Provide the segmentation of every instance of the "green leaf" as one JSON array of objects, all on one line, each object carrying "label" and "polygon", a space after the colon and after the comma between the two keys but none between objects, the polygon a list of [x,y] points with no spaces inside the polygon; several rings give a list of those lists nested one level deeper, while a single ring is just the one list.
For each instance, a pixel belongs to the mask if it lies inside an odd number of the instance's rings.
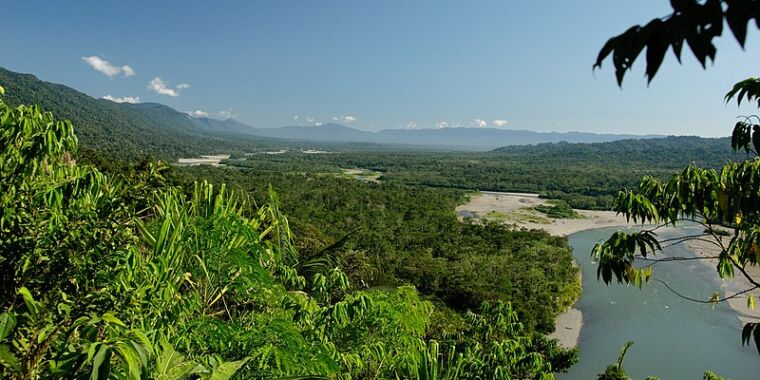
[{"label": "green leaf", "polygon": [[29,290],[26,287],[22,287],[18,290],[17,294],[22,296],[27,308],[32,316],[36,316],[39,311],[39,304],[34,298]]},{"label": "green leaf", "polygon": [[19,361],[17,357],[11,351],[10,347],[4,344],[0,344],[0,366],[6,367],[16,371],[19,367]]},{"label": "green leaf", "polygon": [[0,340],[2,340],[9,336],[16,324],[16,319],[15,315],[8,312],[3,312],[5,313],[0,314]]},{"label": "green leaf", "polygon": [[102,317],[103,320],[110,323],[118,325],[122,327],[126,327],[126,325],[120,320],[117,317],[110,313],[105,313]]},{"label": "green leaf", "polygon": [[162,342],[162,350],[160,356],[158,357],[156,366],[154,369],[153,377],[157,380],[184,380],[192,375],[201,373],[205,371],[204,367],[190,360],[185,360],[185,357],[176,351],[171,345],[166,342]]},{"label": "green leaf", "polygon": [[103,345],[95,356],[93,361],[93,365],[91,374],[90,379],[93,380],[104,379],[108,379],[110,372],[110,361],[112,354],[111,350],[107,346]]}]

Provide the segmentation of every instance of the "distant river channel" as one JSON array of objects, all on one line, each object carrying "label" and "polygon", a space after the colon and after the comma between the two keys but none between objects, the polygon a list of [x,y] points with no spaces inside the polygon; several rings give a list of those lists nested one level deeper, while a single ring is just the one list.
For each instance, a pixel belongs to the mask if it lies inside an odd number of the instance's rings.
[{"label": "distant river channel", "polygon": [[[760,356],[754,346],[741,346],[741,324],[733,310],[723,303],[714,307],[681,299],[657,282],[652,282],[641,290],[634,287],[614,284],[607,286],[596,278],[596,265],[591,260],[590,253],[594,244],[609,237],[617,229],[607,228],[581,232],[568,236],[583,277],[583,294],[575,307],[583,313],[584,324],[581,330],[579,345],[581,361],[564,374],[557,374],[557,379],[593,380],[610,364],[616,361],[619,351],[626,341],[633,341],[634,345],[629,349],[624,365],[630,377],[643,380],[647,376],[657,376],[663,379],[701,379],[704,370],[710,370],[726,378],[738,379],[760,379]],[[698,260],[693,261],[665,262],[655,265],[653,276],[669,283],[671,287],[684,294],[701,299],[709,299],[714,290],[720,291],[720,284],[715,269]],[[683,244],[666,248],[662,256],[694,256]],[[685,234],[694,234],[696,230],[685,228],[659,237],[664,238]]]}]

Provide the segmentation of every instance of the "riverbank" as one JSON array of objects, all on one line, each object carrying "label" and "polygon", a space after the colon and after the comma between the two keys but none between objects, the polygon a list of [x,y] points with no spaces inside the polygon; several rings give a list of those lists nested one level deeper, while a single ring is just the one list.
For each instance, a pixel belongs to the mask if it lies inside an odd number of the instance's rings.
[{"label": "riverbank", "polygon": [[[583,218],[571,219],[551,219],[533,209],[536,205],[549,204],[547,199],[539,198],[537,194],[517,193],[481,192],[471,197],[468,202],[457,207],[456,211],[462,218],[469,217],[478,220],[486,219],[499,221],[508,224],[513,224],[521,228],[534,229],[542,229],[555,236],[567,236],[577,232],[601,228],[633,225],[628,223],[624,217],[611,211],[574,210]],[[548,336],[558,339],[561,345],[568,348],[577,347],[583,325],[583,315],[581,311],[572,307],[557,316],[555,323],[555,331]]]},{"label": "riverbank", "polygon": [[[737,313],[737,318],[742,322],[757,322],[760,318],[760,306],[753,309],[748,308],[747,303],[748,294],[754,295],[756,301],[760,304],[760,290],[755,290],[745,295],[738,296],[727,301],[728,305]],[[733,279],[721,279],[721,289],[725,296],[732,295],[750,288],[753,286],[738,270]],[[700,240],[693,240],[686,243],[688,249],[697,255],[703,257],[713,257],[719,255],[721,251],[719,247],[709,242]],[[756,266],[750,266],[746,269],[751,278],[760,279],[760,267]],[[719,260],[711,258],[702,261],[711,268],[715,268]],[[722,237],[723,243],[726,247],[731,237]]]},{"label": "riverbank", "polygon": [[593,229],[629,225],[624,216],[608,211],[575,210],[583,218],[571,219],[551,219],[537,211],[533,210],[533,207],[544,204],[549,204],[549,200],[541,198],[536,194],[520,193],[481,192],[471,197],[468,202],[456,208],[457,214],[469,216],[476,220],[485,219],[497,220],[507,224],[514,224],[521,228],[534,229],[542,229],[555,236],[566,236],[578,232]]}]

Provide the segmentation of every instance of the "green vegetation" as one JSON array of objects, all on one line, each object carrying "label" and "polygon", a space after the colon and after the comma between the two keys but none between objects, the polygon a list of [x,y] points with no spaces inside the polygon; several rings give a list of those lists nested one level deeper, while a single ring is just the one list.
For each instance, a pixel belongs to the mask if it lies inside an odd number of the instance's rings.
[{"label": "green vegetation", "polygon": [[527,207],[507,212],[507,213],[496,211],[491,211],[486,214],[486,218],[507,223],[519,223],[524,222],[540,224],[546,224],[551,223],[551,220],[546,218],[534,209],[535,208]]},{"label": "green vegetation", "polygon": [[[7,379],[66,378],[116,379],[255,378],[407,378],[411,379],[552,378],[551,372],[565,368],[577,360],[575,352],[559,349],[555,343],[525,329],[512,305],[499,301],[479,305],[478,309],[458,314],[421,299],[413,286],[356,286],[349,276],[361,272],[362,260],[354,260],[356,272],[345,272],[333,265],[332,248],[300,253],[280,207],[287,208],[287,199],[315,197],[308,207],[293,207],[302,216],[342,203],[323,194],[284,193],[282,204],[266,185],[259,190],[270,203],[256,205],[243,193],[198,180],[184,189],[165,183],[166,168],[150,164],[134,166],[114,163],[107,173],[75,161],[78,145],[71,123],[57,120],[37,107],[9,107],[0,100],[0,229],[0,377]],[[459,263],[460,275],[448,273],[447,278],[469,279],[483,263],[469,253],[480,246],[464,245],[465,251],[452,250],[461,242],[500,243],[499,250],[488,251],[495,271],[526,271],[517,280],[533,283],[532,263],[515,257],[532,254],[534,262],[569,259],[565,240],[543,235],[543,239],[533,243],[535,233],[452,223],[451,239],[435,248],[449,256],[422,258],[422,262],[469,262],[469,267]],[[416,218],[415,213],[443,213],[431,203],[442,199],[452,206],[460,195],[447,194],[419,207],[392,214],[401,217],[391,231]],[[407,234],[398,234],[408,247],[427,243],[424,223],[417,222]],[[393,200],[418,201],[436,193],[427,189],[409,189]],[[382,194],[366,189],[347,199],[366,205]],[[346,214],[328,213],[324,216],[344,229],[356,226]],[[398,254],[396,271],[412,271],[411,254]],[[382,238],[392,248],[386,230],[367,236],[369,247]],[[566,300],[527,298],[534,303],[545,302],[550,310]],[[377,185],[322,176],[317,178],[368,187]],[[375,209],[392,209],[394,203],[375,199]],[[379,226],[366,220],[378,214],[359,215],[367,227]],[[346,258],[363,256],[360,243]],[[562,289],[540,290],[556,298]],[[460,240],[458,230],[468,237]]]},{"label": "green vegetation", "polygon": [[[394,184],[366,182],[315,173],[284,173],[234,168],[195,167],[176,169],[176,182],[187,186],[198,180],[227,184],[249,194],[254,199],[265,199],[270,183],[279,193],[282,211],[288,215],[298,250],[309,258],[340,241],[338,261],[357,287],[369,288],[413,284],[422,293],[438,304],[462,312],[469,309],[476,310],[481,303],[499,300],[510,300],[528,331],[548,332],[553,330],[555,316],[575,301],[580,292],[576,268],[572,268],[572,254],[565,238],[551,236],[543,231],[523,231],[495,222],[486,223],[460,222],[454,209],[465,200],[463,191]],[[545,218],[532,211],[536,218]]]},{"label": "green vegetation", "polygon": [[83,149],[83,154],[105,156],[105,160],[114,159],[123,159],[132,160],[147,157],[174,158],[199,154],[211,154],[248,149],[254,144],[253,140],[241,142],[207,134],[195,128],[187,115],[162,105],[153,103],[135,104],[118,104],[104,99],[94,99],[82,93],[65,86],[44,82],[31,75],[19,74],[0,68],[0,81],[7,90],[6,103],[12,106],[23,104],[38,104],[45,109],[54,111],[59,118],[74,120],[77,127],[77,134]]},{"label": "green vegetation", "polygon": [[[597,277],[609,284],[615,279],[619,283],[634,284],[640,287],[651,278],[653,265],[673,258],[657,259],[653,257],[666,244],[677,244],[692,240],[699,240],[714,245],[718,250],[716,271],[720,278],[732,278],[739,275],[749,285],[745,290],[723,296],[716,292],[710,299],[702,300],[675,293],[690,301],[714,304],[745,295],[748,308],[755,309],[755,297],[750,292],[760,288],[760,280],[749,270],[758,265],[758,248],[760,242],[760,117],[754,115],[742,118],[734,126],[730,146],[737,151],[741,150],[748,155],[741,160],[728,162],[716,169],[690,165],[666,180],[644,176],[636,190],[622,190],[614,201],[614,209],[637,222],[657,225],[637,232],[618,231],[606,241],[595,246],[592,254],[599,263]],[[721,36],[725,22],[741,46],[745,44],[748,24],[752,19],[760,29],[760,3],[756,0],[709,0],[704,2],[690,1],[671,1],[673,13],[667,17],[654,19],[644,26],[635,26],[609,40],[600,51],[595,66],[600,68],[603,61],[612,54],[618,85],[646,46],[647,77],[651,81],[656,74],[669,47],[680,62],[684,40],[704,68],[708,60],[714,60],[717,50],[712,40]],[[760,79],[750,78],[735,84],[725,96],[726,103],[736,97],[738,107],[744,99],[749,103],[756,102],[760,109]],[[674,226],[684,220],[691,220],[703,225],[702,234],[686,236],[675,242],[659,240],[655,231],[662,226]],[[760,354],[760,322],[745,322],[741,335],[742,345],[754,342]],[[636,268],[635,261],[642,258],[650,262],[645,268]],[[716,374],[705,372],[703,379],[721,379]],[[729,227],[732,231],[729,237],[717,226]]]},{"label": "green vegetation", "polygon": [[203,129],[184,114],[158,104],[117,104],[107,100],[95,99],[65,86],[43,82],[32,76],[0,69],[0,81],[8,90],[6,102],[12,105],[36,103],[75,123],[81,147],[79,159],[104,167],[120,160],[139,160],[148,157],[171,159],[207,154],[233,154],[228,163],[261,171],[296,173],[312,172],[340,173],[343,168],[358,168],[379,173],[381,181],[401,184],[475,190],[535,192],[549,198],[564,200],[574,208],[593,209],[609,209],[619,188],[634,186],[640,178],[646,175],[664,178],[690,163],[715,169],[738,156],[726,148],[727,139],[705,139],[694,137],[671,137],[662,139],[630,140],[606,143],[576,144],[563,143],[504,147],[491,152],[438,152],[412,151],[372,144],[338,144],[320,143],[313,146],[337,152],[329,154],[304,154],[293,150],[281,155],[244,154],[302,146],[303,142],[287,141],[255,136],[215,132],[222,128],[219,124]]},{"label": "green vegetation", "polygon": [[563,200],[574,208],[591,209],[609,209],[616,193],[622,188],[634,186],[642,176],[647,175],[664,178],[688,164],[693,163],[708,167],[717,167],[739,156],[726,146],[728,139],[707,139],[695,137],[670,137],[662,139],[633,140],[588,144],[572,144],[564,143],[506,147],[488,153],[458,152],[363,152],[347,151],[321,155],[311,155],[291,152],[281,155],[253,155],[227,164],[254,169],[258,172],[287,173],[320,172],[337,172],[346,167],[362,168],[382,173],[381,180],[385,183],[471,190],[508,191],[540,193],[545,197]]},{"label": "green vegetation", "polygon": [[[633,283],[640,287],[650,279],[652,271],[651,265],[638,269],[634,265],[637,258],[644,258],[655,263],[668,259],[654,259],[649,257],[663,248],[654,230],[662,226],[675,225],[684,220],[694,220],[702,225],[704,233],[679,239],[679,243],[697,239],[714,244],[719,251],[717,273],[722,278],[731,278],[738,274],[749,283],[748,289],[735,294],[728,294],[722,297],[717,293],[707,300],[697,300],[698,302],[713,303],[722,302],[760,288],[760,282],[747,271],[748,267],[757,265],[758,230],[760,223],[760,160],[757,154],[760,148],[760,125],[751,124],[751,118],[736,124],[731,144],[735,150],[744,150],[748,155],[746,160],[728,163],[719,170],[689,166],[666,181],[646,176],[641,182],[637,190],[625,190],[620,192],[615,201],[615,210],[637,222],[656,225],[636,232],[618,231],[606,241],[595,246],[593,253],[599,263],[597,276],[605,282]],[[725,98],[729,99],[740,92],[747,101],[760,100],[760,92],[756,86],[757,79],[739,83]],[[742,336],[743,343],[748,343],[752,335],[760,353],[760,323],[746,323]],[[733,231],[731,239],[723,240],[724,235],[716,225],[729,226]],[[748,307],[754,308],[754,296],[750,293],[747,297]]]},{"label": "green vegetation", "polygon": [[570,207],[566,202],[559,200],[561,201],[550,201],[549,204],[543,204],[535,206],[534,209],[544,214],[550,218],[555,219],[579,219],[583,218],[583,216]]}]

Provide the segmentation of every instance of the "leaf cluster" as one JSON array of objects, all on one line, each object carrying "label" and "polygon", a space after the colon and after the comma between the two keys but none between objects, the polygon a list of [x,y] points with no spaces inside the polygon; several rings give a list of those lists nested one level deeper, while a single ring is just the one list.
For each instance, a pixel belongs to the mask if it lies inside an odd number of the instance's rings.
[{"label": "leaf cluster", "polygon": [[673,13],[663,18],[655,18],[643,26],[637,25],[630,28],[620,35],[610,38],[601,49],[593,68],[600,68],[605,60],[611,56],[618,85],[622,85],[623,77],[646,47],[646,75],[649,82],[653,79],[660,67],[669,48],[680,63],[683,46],[687,45],[704,69],[708,61],[713,61],[717,51],[713,40],[723,34],[724,20],[739,43],[743,48],[746,40],[748,23],[754,19],[756,25],[760,29],[760,0],[707,0],[702,2],[695,0],[671,0]]}]

